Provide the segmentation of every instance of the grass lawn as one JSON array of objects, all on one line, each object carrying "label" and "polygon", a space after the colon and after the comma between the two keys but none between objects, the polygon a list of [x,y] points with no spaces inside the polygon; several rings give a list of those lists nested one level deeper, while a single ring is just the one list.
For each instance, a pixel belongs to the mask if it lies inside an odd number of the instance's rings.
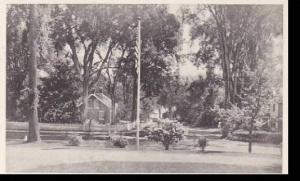
[{"label": "grass lawn", "polygon": [[[14,173],[25,172],[44,173],[48,172],[65,173],[281,173],[281,159],[280,146],[272,144],[258,143],[253,143],[253,153],[248,154],[248,143],[239,141],[233,141],[222,139],[217,139],[213,137],[219,134],[217,129],[198,130],[192,129],[191,134],[195,134],[208,135],[208,145],[204,153],[199,152],[199,148],[195,147],[196,139],[190,136],[171,146],[169,151],[165,151],[161,143],[154,142],[143,140],[140,141],[140,151],[136,151],[135,139],[131,139],[127,148],[115,148],[108,140],[91,140],[83,141],[80,146],[68,146],[68,141],[65,139],[44,140],[39,143],[23,143],[22,136],[18,139],[15,138],[7,139],[6,146],[6,163],[7,172]],[[77,131],[82,129],[81,124],[74,124],[68,125],[43,123],[40,130],[57,130],[58,133],[65,131]],[[7,129],[12,128],[20,131],[26,129],[27,123],[17,123],[11,122],[7,124]],[[10,134],[17,134],[13,132]]]},{"label": "grass lawn", "polygon": [[281,173],[281,157],[279,153],[279,148],[274,146],[254,145],[254,149],[252,154],[247,153],[247,145],[241,142],[224,140],[220,140],[212,143],[208,146],[206,152],[199,152],[193,145],[192,140],[186,140],[170,147],[170,151],[165,151],[160,143],[146,142],[141,142],[141,151],[136,151],[135,145],[131,144],[126,149],[116,148],[111,146],[105,141],[89,141],[85,142],[80,146],[67,146],[66,141],[44,141],[40,143],[22,143],[20,139],[19,141],[11,141],[7,142],[6,155],[7,153],[7,171],[11,173],[27,172],[42,173],[50,172],[63,173]]},{"label": "grass lawn", "polygon": [[26,172],[42,172],[65,173],[277,173],[281,172],[281,167],[279,166],[262,167],[250,166],[228,165],[224,164],[212,163],[185,163],[177,162],[179,163],[157,162],[125,162],[103,161],[98,162],[89,162],[69,164],[62,164],[51,166],[47,166],[35,168],[30,170],[26,170]]}]

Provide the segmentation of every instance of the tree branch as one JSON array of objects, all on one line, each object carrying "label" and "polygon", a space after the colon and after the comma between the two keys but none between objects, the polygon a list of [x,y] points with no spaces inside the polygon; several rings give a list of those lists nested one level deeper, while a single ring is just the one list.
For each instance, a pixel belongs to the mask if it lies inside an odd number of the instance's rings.
[{"label": "tree branch", "polygon": [[72,53],[71,57],[74,64],[76,70],[79,75],[81,74],[81,67],[77,54],[75,45],[74,41],[70,36],[67,42],[69,45],[72,52]]},{"label": "tree branch", "polygon": [[100,57],[98,58],[103,60],[101,65],[97,72],[97,75],[95,79],[91,82],[91,86],[93,86],[99,79],[101,75],[101,72],[103,68],[105,63],[107,63],[111,56],[113,47],[117,44],[114,42],[110,42],[110,44],[107,51],[104,60],[102,57],[99,51],[96,51],[96,54]]},{"label": "tree branch", "polygon": [[79,38],[84,47],[84,48],[86,52],[87,48],[84,41],[85,41],[85,39],[79,32],[79,30],[75,28],[75,31]]}]

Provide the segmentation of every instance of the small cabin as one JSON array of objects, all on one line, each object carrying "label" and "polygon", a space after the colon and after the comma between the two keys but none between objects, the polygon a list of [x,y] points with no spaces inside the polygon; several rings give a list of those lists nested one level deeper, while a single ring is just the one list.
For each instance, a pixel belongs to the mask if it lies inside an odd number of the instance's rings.
[{"label": "small cabin", "polygon": [[[112,111],[111,99],[102,93],[98,94],[94,93],[88,96],[87,113],[87,119],[94,120],[98,122],[103,124],[109,122],[111,118]],[[116,105],[115,107],[117,107]]]}]

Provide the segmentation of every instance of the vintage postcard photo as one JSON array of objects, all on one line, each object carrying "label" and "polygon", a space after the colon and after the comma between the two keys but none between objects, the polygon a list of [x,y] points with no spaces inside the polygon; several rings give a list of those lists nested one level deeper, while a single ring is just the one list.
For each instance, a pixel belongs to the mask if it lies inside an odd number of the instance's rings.
[{"label": "vintage postcard photo", "polygon": [[0,168],[1,173],[76,173],[116,174],[126,173],[149,174],[153,173],[168,174],[225,174],[288,174],[287,162],[288,128],[287,101],[287,10],[288,2],[284,0],[240,1],[126,1],[122,4],[118,1],[79,1],[80,3],[65,0],[44,2],[40,1],[9,1],[1,3],[1,77],[3,81],[1,100],[1,143]]}]

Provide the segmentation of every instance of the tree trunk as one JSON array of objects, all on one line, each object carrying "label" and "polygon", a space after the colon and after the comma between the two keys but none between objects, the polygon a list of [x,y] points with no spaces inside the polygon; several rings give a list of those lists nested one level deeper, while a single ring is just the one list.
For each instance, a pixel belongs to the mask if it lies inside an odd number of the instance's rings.
[{"label": "tree trunk", "polygon": [[162,118],[161,113],[161,107],[160,105],[158,110],[159,112],[159,119],[161,119]]},{"label": "tree trunk", "polygon": [[220,45],[222,46],[220,46],[222,54],[222,59],[223,63],[222,65],[223,73],[223,77],[225,84],[225,88],[224,86],[225,91],[224,106],[225,109],[227,109],[230,102],[230,74],[229,70],[230,68],[229,63],[230,63],[228,58],[228,49],[226,40],[226,36],[224,31],[225,31],[223,27],[218,24],[219,37]]},{"label": "tree trunk", "polygon": [[111,93],[112,109],[112,115],[111,120],[114,124],[116,120],[116,105],[115,107],[116,103],[116,90],[118,75],[118,71],[116,75],[114,78],[113,84],[112,86]]},{"label": "tree trunk", "polygon": [[[227,109],[230,101],[230,84],[228,74],[228,70],[227,61],[225,57],[224,56],[223,63],[223,80],[224,78],[225,85],[224,90],[225,88],[224,108]],[[225,54],[225,52],[222,53]]]},{"label": "tree trunk", "polygon": [[115,101],[116,103],[115,99],[115,95],[113,93],[111,96],[112,104],[111,110],[112,108],[111,113],[111,122],[114,123],[115,123],[116,112],[115,111]]},{"label": "tree trunk", "polygon": [[252,151],[252,139],[253,125],[254,120],[252,119],[250,123],[249,138],[248,152],[251,153]]},{"label": "tree trunk", "polygon": [[169,115],[169,119],[172,119],[173,117],[172,110],[172,106],[170,106],[168,107]]},{"label": "tree trunk", "polygon": [[165,145],[165,150],[169,150],[169,144],[165,144],[164,147]]},{"label": "tree trunk", "polygon": [[[229,66],[230,62],[229,62],[230,60],[229,59],[225,59],[226,67],[226,89],[227,89],[226,93],[228,94],[226,94],[227,100],[226,107],[227,109],[229,105],[230,106],[231,101],[232,102],[231,98],[232,88],[231,90],[230,80],[231,76],[230,71],[230,64]],[[228,54],[227,46],[224,47],[226,47],[226,51]]]},{"label": "tree trunk", "polygon": [[72,53],[72,58],[74,65],[75,68],[78,74],[80,75],[80,65],[79,60],[77,55],[76,50],[75,44],[73,38],[70,37],[68,43],[71,49]]},{"label": "tree trunk", "polygon": [[89,122],[88,128],[88,132],[87,139],[90,139],[91,135],[91,130],[92,132],[91,127],[92,123],[92,119],[90,119]]},{"label": "tree trunk", "polygon": [[238,82],[238,74],[236,71],[234,74],[233,87],[233,91],[232,100],[235,104],[236,103],[238,102],[236,96],[238,93],[238,88],[237,90]]},{"label": "tree trunk", "polygon": [[126,104],[127,104],[127,82],[126,78],[123,78],[122,81],[122,86],[123,92],[122,90],[123,96],[123,103]]},{"label": "tree trunk", "polygon": [[[225,84],[224,90],[225,88],[224,108],[227,109],[229,105],[230,101],[230,95],[231,91],[230,86],[230,55],[227,44],[226,29],[224,18],[224,16],[222,20],[222,17],[218,16],[214,13],[210,7],[209,8],[210,12],[211,12],[215,19],[216,20],[219,38],[220,48],[221,48],[223,65],[222,64],[223,73],[223,77]],[[220,9],[217,11],[221,11],[225,9]],[[220,5],[219,8],[221,8]]]},{"label": "tree trunk", "polygon": [[29,31],[29,41],[30,51],[29,72],[29,82],[31,93],[30,91],[31,101],[31,109],[29,117],[29,121],[28,140],[26,141],[31,142],[40,141],[39,123],[38,120],[38,101],[37,76],[37,54],[38,50],[37,43],[38,27],[37,16],[38,18],[37,9],[36,5],[31,5],[30,8],[30,15],[29,20],[30,18]]},{"label": "tree trunk", "polygon": [[82,122],[83,122],[87,119],[87,115],[88,109],[87,111],[88,101],[88,80],[87,82],[86,77],[83,82],[83,86],[82,99],[83,102],[82,107],[83,105],[82,112]]}]

